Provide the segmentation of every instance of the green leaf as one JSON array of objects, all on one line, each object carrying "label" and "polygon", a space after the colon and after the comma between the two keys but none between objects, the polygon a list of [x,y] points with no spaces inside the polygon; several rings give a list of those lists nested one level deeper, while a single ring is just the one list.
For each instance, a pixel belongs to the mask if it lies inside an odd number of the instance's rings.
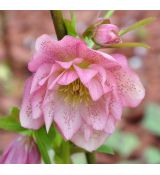
[{"label": "green leaf", "polygon": [[28,130],[22,127],[21,126],[19,122],[19,109],[15,107],[13,107],[11,111],[10,115],[2,117],[0,117],[0,129],[3,129],[8,131],[19,132],[27,131]]},{"label": "green leaf", "polygon": [[85,38],[84,39],[90,49],[91,48],[95,45],[94,44],[93,40],[89,37],[85,36]]},{"label": "green leaf", "polygon": [[113,16],[114,12],[114,10],[111,10],[107,11],[107,12],[104,16],[104,18],[111,18]]},{"label": "green leaf", "polygon": [[71,25],[72,27],[75,31],[76,34],[76,17],[72,11],[70,11],[71,21]]},{"label": "green leaf", "polygon": [[54,147],[55,154],[54,159],[56,163],[70,164],[71,162],[71,158],[70,156],[71,152],[70,147],[70,143],[69,141],[65,141],[63,139],[59,147]]},{"label": "green leaf", "polygon": [[103,153],[111,154],[114,155],[114,151],[112,147],[109,146],[104,144],[105,145],[103,145],[96,150],[97,151]]},{"label": "green leaf", "polygon": [[108,140],[105,144],[113,148],[113,150],[117,151],[121,156],[126,157],[130,155],[139,145],[139,140],[137,136],[133,134],[125,132],[116,131]]},{"label": "green leaf", "polygon": [[43,126],[42,128],[38,129],[40,130],[34,131],[34,135],[36,139],[36,142],[41,153],[44,163],[49,164],[51,164],[51,160],[49,156],[49,150],[52,149],[53,144],[54,136],[55,133],[53,128],[50,129],[49,133],[47,133],[45,128]]},{"label": "green leaf", "polygon": [[71,15],[71,20],[65,19],[64,20],[65,25],[67,32],[67,34],[75,37],[78,36],[76,30],[76,18],[74,14],[72,12]]},{"label": "green leaf", "polygon": [[121,36],[127,33],[137,29],[145,25],[152,23],[154,21],[155,21],[156,18],[154,17],[148,17],[150,18],[146,18],[137,22],[134,24],[126,28],[121,30],[119,33],[120,37]]},{"label": "green leaf", "polygon": [[143,127],[147,129],[154,134],[160,136],[160,106],[157,104],[148,104],[145,109],[145,113],[142,123]]},{"label": "green leaf", "polygon": [[149,49],[151,47],[149,45],[142,43],[132,42],[128,42],[126,43],[112,44],[105,46],[108,48],[121,48],[134,47],[141,47]]},{"label": "green leaf", "polygon": [[160,150],[158,148],[154,147],[149,147],[151,148],[147,148],[144,152],[143,155],[145,162],[146,163],[155,164],[160,163]]}]

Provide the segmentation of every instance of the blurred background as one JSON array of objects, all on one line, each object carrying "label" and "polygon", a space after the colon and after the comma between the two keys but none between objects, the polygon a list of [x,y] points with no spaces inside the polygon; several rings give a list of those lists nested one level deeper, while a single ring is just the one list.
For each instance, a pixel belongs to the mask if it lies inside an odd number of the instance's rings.
[{"label": "blurred background", "polygon": [[[108,53],[117,51],[126,55],[130,65],[140,76],[146,90],[146,94],[145,98],[139,107],[132,109],[124,109],[122,120],[118,125],[117,130],[106,142],[106,144],[114,148],[115,155],[110,155],[102,153],[97,153],[97,163],[160,163],[160,11],[115,11],[111,20],[113,24],[117,25],[121,28],[127,27],[137,21],[147,17],[156,17],[156,21],[149,25],[127,34],[123,37],[123,41],[134,42],[144,42],[150,45],[151,49],[148,50],[141,48],[109,49],[110,50],[103,50]],[[0,117],[8,114],[10,109],[14,106],[20,106],[22,98],[24,82],[26,78],[31,74],[27,69],[27,65],[34,51],[34,45],[37,37],[45,33],[51,35],[56,38],[53,25],[49,11],[0,11]],[[77,21],[77,31],[81,34],[89,24],[95,22],[96,18],[105,14],[105,11],[74,11]],[[16,134],[0,130],[0,154],[16,135]],[[76,163],[82,163],[83,155],[79,155],[78,158],[73,157]],[[69,16],[68,11],[64,11],[65,18]]]}]

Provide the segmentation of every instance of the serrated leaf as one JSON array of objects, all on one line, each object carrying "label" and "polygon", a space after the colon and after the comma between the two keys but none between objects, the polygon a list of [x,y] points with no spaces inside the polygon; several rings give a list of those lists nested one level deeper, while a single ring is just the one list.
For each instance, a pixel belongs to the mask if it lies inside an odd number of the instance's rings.
[{"label": "serrated leaf", "polygon": [[119,35],[122,36],[127,33],[137,29],[145,25],[152,23],[154,21],[155,21],[156,18],[152,17],[148,17],[150,18],[146,18],[137,22],[134,24],[124,29],[120,30]]},{"label": "serrated leaf", "polygon": [[107,11],[107,12],[104,16],[104,18],[111,18],[113,16],[114,12],[114,10],[111,10]]},{"label": "serrated leaf", "polygon": [[145,109],[145,113],[142,123],[143,127],[147,129],[154,134],[160,136],[160,106],[156,104],[150,104],[148,105],[147,105]]},{"label": "serrated leaf", "polygon": [[110,154],[114,155],[114,151],[112,147],[109,146],[104,144],[105,145],[103,145],[97,149],[98,152]]},{"label": "serrated leaf", "polygon": [[142,43],[132,42],[128,42],[126,43],[112,44],[105,46],[108,48],[122,48],[135,47],[141,47],[149,49],[151,47],[149,45]]},{"label": "serrated leaf", "polygon": [[7,116],[0,117],[0,129],[3,129],[9,131],[18,132],[22,132],[28,130],[22,127],[21,126],[19,122],[19,109],[15,107],[13,107],[10,114]]}]

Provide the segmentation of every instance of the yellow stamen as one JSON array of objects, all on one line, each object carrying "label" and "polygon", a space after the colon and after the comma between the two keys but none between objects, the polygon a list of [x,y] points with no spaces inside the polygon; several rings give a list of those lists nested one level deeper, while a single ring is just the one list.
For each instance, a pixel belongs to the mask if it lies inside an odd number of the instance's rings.
[{"label": "yellow stamen", "polygon": [[91,99],[87,88],[81,83],[80,79],[77,79],[77,80],[68,85],[64,85],[59,87],[58,91],[59,95],[63,96],[65,102],[68,103],[69,103],[74,107],[79,104],[82,103],[86,104],[87,106],[90,103]]}]

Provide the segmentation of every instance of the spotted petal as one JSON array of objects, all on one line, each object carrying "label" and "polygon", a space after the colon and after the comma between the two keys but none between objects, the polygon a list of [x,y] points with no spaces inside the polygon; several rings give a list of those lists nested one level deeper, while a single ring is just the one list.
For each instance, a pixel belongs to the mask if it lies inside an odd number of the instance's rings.
[{"label": "spotted petal", "polygon": [[117,87],[118,93],[121,99],[122,104],[125,106],[129,106],[134,107],[138,105],[142,100],[144,98],[145,92],[144,88],[139,78],[133,71],[126,68],[127,69],[121,69],[113,71],[113,74],[115,78],[117,85]]},{"label": "spotted petal", "polygon": [[32,77],[28,79],[25,84],[24,94],[21,108],[20,115],[20,122],[23,127],[31,129],[38,129],[42,126],[43,122],[42,116],[37,119],[33,119],[32,111],[32,107],[31,100],[30,91],[32,79]]},{"label": "spotted petal", "polygon": [[84,129],[81,129],[83,130],[79,130],[74,136],[73,135],[72,142],[78,146],[83,148],[88,151],[91,152],[95,150],[104,143],[108,136],[105,132],[101,131],[96,131],[94,130],[90,132],[92,133],[88,139],[86,139],[84,133]]}]

